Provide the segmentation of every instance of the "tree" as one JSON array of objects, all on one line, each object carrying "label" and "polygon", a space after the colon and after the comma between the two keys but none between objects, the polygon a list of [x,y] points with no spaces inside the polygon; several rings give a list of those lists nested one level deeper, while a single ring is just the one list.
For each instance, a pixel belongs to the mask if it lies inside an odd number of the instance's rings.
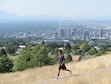
[{"label": "tree", "polygon": [[65,47],[65,49],[71,50],[71,47],[69,43],[67,43]]},{"label": "tree", "polygon": [[91,47],[91,46],[87,44],[89,43],[84,42],[86,43],[84,43],[80,45],[80,49],[82,50],[82,54],[85,54]]},{"label": "tree", "polygon": [[18,46],[11,44],[6,47],[6,51],[10,54],[15,54],[16,50],[17,50]]},{"label": "tree", "polygon": [[69,43],[67,43],[65,47],[66,52],[68,55],[71,51],[71,47]]},{"label": "tree", "polygon": [[76,45],[72,45],[72,50],[76,51]]},{"label": "tree", "polygon": [[55,56],[58,52],[58,48],[56,48],[52,51],[54,51],[53,53]]},{"label": "tree", "polygon": [[89,55],[93,55],[97,53],[97,50],[96,49],[92,47],[88,52]]},{"label": "tree", "polygon": [[1,58],[0,56],[0,72],[5,73],[6,72],[10,72],[13,66],[13,61],[11,60],[6,56],[2,56]]},{"label": "tree", "polygon": [[44,42],[44,39],[41,43],[42,45],[46,44]]},{"label": "tree", "polygon": [[71,62],[72,60],[72,59],[71,55],[67,55],[69,56],[66,56],[66,62]]},{"label": "tree", "polygon": [[51,58],[48,56],[49,50],[49,48],[44,45],[39,45],[35,46],[34,50],[30,50],[30,47],[28,47],[23,51],[21,55],[18,59],[17,64],[17,68],[16,66],[17,70],[22,70],[33,67],[39,67],[47,65],[51,65],[55,63],[54,62],[53,60],[52,62],[53,58]]},{"label": "tree", "polygon": [[58,48],[58,45],[54,42],[46,46],[48,47],[50,52],[52,53],[50,54],[55,54],[55,52]]},{"label": "tree", "polygon": [[54,42],[48,45],[52,50],[53,50],[59,46]]},{"label": "tree", "polygon": [[0,49],[0,56],[4,56],[2,55],[6,56],[7,56],[7,55],[4,49],[2,49],[4,48]]},{"label": "tree", "polygon": [[13,66],[13,61],[8,58],[6,53],[4,49],[0,49],[0,72],[4,73],[5,72],[10,72]]},{"label": "tree", "polygon": [[100,46],[101,50],[102,51],[108,51],[108,45],[102,45]]}]

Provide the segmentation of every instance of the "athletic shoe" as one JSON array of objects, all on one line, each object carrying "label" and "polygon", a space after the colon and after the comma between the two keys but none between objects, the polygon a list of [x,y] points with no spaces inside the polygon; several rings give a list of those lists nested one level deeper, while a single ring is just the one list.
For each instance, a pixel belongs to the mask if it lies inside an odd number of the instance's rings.
[{"label": "athletic shoe", "polygon": [[59,79],[59,76],[53,76],[57,79]]},{"label": "athletic shoe", "polygon": [[72,74],[72,70],[68,71],[71,73],[69,74]]},{"label": "athletic shoe", "polygon": [[59,76],[57,76],[56,79],[59,79]]}]

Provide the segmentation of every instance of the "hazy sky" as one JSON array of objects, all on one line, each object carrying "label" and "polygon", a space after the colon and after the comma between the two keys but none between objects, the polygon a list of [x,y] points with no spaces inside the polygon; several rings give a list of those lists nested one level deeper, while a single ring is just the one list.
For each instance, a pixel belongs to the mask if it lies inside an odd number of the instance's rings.
[{"label": "hazy sky", "polygon": [[0,0],[0,10],[6,11],[22,16],[33,16],[40,15],[57,16],[64,16],[68,17],[77,16],[87,16],[91,17],[104,16],[111,16],[111,0]]}]

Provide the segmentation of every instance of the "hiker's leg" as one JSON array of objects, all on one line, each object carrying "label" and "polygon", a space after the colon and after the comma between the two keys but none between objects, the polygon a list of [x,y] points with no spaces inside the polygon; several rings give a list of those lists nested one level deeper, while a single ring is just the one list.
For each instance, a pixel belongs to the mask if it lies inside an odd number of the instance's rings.
[{"label": "hiker's leg", "polygon": [[61,66],[59,66],[57,77],[58,76],[60,75]]},{"label": "hiker's leg", "polygon": [[66,68],[65,64],[63,67],[63,70],[70,72],[71,75],[72,73],[72,71]]},{"label": "hiker's leg", "polygon": [[68,73],[72,74],[72,71],[68,69],[64,69],[64,70],[70,72]]},{"label": "hiker's leg", "polygon": [[58,72],[57,76],[61,75],[60,74],[60,70],[58,70]]},{"label": "hiker's leg", "polygon": [[65,71],[71,71],[69,69],[65,69]]},{"label": "hiker's leg", "polygon": [[67,69],[65,65],[64,66],[63,64],[62,69],[66,71],[71,71]]}]

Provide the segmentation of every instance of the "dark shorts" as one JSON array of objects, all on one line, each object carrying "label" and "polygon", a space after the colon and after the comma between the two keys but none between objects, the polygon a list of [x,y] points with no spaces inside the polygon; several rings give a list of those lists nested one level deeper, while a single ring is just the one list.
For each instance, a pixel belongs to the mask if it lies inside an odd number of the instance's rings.
[{"label": "dark shorts", "polygon": [[64,64],[63,66],[59,66],[59,70],[62,70],[60,69],[65,70],[66,70],[66,66]]}]

